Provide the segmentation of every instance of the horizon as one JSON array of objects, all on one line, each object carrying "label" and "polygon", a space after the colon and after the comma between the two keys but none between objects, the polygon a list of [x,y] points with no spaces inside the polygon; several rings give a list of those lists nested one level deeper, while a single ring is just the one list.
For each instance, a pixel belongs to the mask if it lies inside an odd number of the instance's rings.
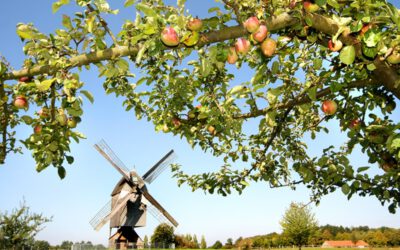
[{"label": "horizon", "polygon": [[[94,105],[84,100],[84,113],[82,121],[76,129],[88,136],[78,144],[71,143],[71,151],[75,159],[75,163],[66,166],[67,174],[64,180],[59,179],[56,169],[51,167],[38,174],[35,169],[35,163],[27,149],[23,150],[24,154],[10,154],[4,165],[0,165],[0,212],[9,211],[18,207],[23,198],[34,213],[42,213],[46,216],[53,216],[53,221],[44,225],[45,229],[38,234],[36,239],[48,241],[52,245],[60,244],[64,241],[90,241],[94,244],[108,245],[108,223],[98,232],[94,231],[89,224],[89,220],[110,200],[110,193],[121,176],[92,146],[103,137],[129,169],[135,168],[139,175],[143,174],[171,149],[174,149],[178,157],[174,162],[182,165],[183,170],[189,173],[206,172],[216,170],[224,160],[213,156],[210,152],[203,152],[196,146],[193,150],[188,143],[176,136],[154,131],[154,125],[144,120],[137,120],[133,113],[124,111],[121,98],[104,94],[96,68],[82,72],[81,79],[86,83],[85,88],[93,93],[95,98]],[[281,231],[279,221],[292,201],[308,203],[310,191],[303,186],[299,186],[295,191],[285,188],[272,189],[262,182],[250,184],[241,195],[234,193],[226,197],[215,195],[205,194],[201,191],[191,192],[191,188],[186,185],[177,188],[176,179],[172,177],[171,171],[167,168],[153,183],[147,186],[149,191],[180,224],[174,231],[178,234],[195,234],[200,238],[203,234],[209,246],[219,239],[223,244],[228,239]],[[46,34],[61,26],[61,15],[66,14],[70,15],[78,9],[72,4],[61,8],[56,14],[52,14],[51,9],[52,0],[33,1],[15,0],[4,2],[0,17],[2,36],[0,43],[0,55],[5,57],[16,69],[20,68],[24,57],[22,50],[23,45],[15,31],[16,24],[20,22],[31,22]],[[359,226],[400,228],[400,213],[390,214],[387,205],[381,205],[377,198],[354,196],[349,202],[341,190],[323,197],[319,206],[311,205],[320,225],[341,225],[346,227]],[[344,136],[337,119],[329,123],[330,134],[320,136],[317,140],[303,139],[308,144],[310,154],[320,154],[320,147],[333,143],[340,146]],[[124,19],[134,19],[134,8],[122,8],[123,1],[112,2],[112,7],[120,9],[120,13],[116,16],[107,15],[106,19],[113,30],[118,30]],[[187,7],[192,15],[204,18],[210,15],[207,10],[214,1],[187,1]],[[150,237],[159,222],[147,213],[147,227],[135,229],[142,238],[146,235]],[[368,166],[368,160],[357,147],[350,160],[357,166]],[[247,81],[246,74],[251,71],[247,66],[239,70],[230,65],[229,70],[236,74],[234,82]],[[19,125],[17,132],[19,140],[25,138],[31,133],[31,128]],[[390,117],[400,117],[399,108]],[[399,1],[390,1],[399,8]],[[370,171],[382,171],[376,168]]]}]

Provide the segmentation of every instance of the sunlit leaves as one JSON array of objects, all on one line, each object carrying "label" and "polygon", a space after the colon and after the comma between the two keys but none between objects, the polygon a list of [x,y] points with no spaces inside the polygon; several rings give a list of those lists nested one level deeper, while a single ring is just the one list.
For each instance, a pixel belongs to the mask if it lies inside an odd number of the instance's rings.
[{"label": "sunlit leaves", "polygon": [[350,46],[344,46],[340,53],[340,59],[343,63],[348,65],[353,64],[353,63],[355,60],[355,56],[356,54],[355,49],[353,45],[348,45]]}]

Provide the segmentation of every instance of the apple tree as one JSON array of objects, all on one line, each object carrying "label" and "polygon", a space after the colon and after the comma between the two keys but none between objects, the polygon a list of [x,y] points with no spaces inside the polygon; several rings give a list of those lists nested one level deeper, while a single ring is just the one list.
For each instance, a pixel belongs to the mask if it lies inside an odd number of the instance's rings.
[{"label": "apple tree", "polygon": [[[184,0],[168,5],[162,0],[125,0],[123,6],[137,12],[133,20],[126,20],[119,31],[111,30],[106,21],[108,15],[119,15],[106,0],[60,0],[53,3],[53,11],[63,11],[63,5],[76,4],[82,11],[63,15],[60,28],[49,34],[44,34],[32,24],[18,24],[16,32],[24,42],[23,48],[26,58],[17,71],[2,57],[0,67],[0,162],[4,164],[7,154],[20,151],[19,141],[32,152],[38,172],[50,166],[56,167],[61,178],[65,176],[65,165],[74,161],[70,148],[71,141],[79,142],[84,136],[76,130],[83,114],[82,102],[94,100],[80,78],[80,72],[97,68],[102,79],[105,93],[124,97],[123,109],[135,113],[137,118],[150,120],[156,129],[179,136],[193,147],[198,147],[224,159],[224,164],[211,173],[187,174],[175,165],[173,170],[180,184],[185,183],[196,189],[226,195],[235,190],[240,192],[253,181],[263,181],[274,187],[305,185],[311,190],[313,200],[318,202],[322,196],[339,189],[349,198],[355,195],[375,197],[393,213],[400,204],[400,147],[399,120],[392,115],[400,98],[400,11],[385,0],[218,0],[210,10],[211,18],[192,17],[186,10]],[[323,139],[333,121],[339,121],[340,127],[347,139],[340,147],[332,146],[323,149],[318,157],[309,153],[304,138]],[[368,159],[371,166],[356,166],[348,159],[354,150],[360,150]],[[15,126],[32,126],[32,135],[27,138],[17,138]],[[237,82],[236,77],[244,67],[249,67],[252,73],[245,82]],[[131,69],[139,69],[144,75],[136,78]],[[28,115],[20,109],[29,110]]]}]

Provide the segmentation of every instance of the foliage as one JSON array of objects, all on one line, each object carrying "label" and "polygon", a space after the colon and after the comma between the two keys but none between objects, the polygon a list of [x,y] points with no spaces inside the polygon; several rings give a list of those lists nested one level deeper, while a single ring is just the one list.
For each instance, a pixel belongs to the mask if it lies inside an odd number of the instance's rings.
[{"label": "foliage", "polygon": [[[340,226],[326,225],[317,228],[315,233],[305,245],[321,246],[325,240],[353,240],[354,235],[359,240],[363,240],[374,247],[380,247],[385,246],[392,247],[400,245],[400,229],[389,228],[385,227],[377,228],[370,228],[367,226],[352,227],[352,228]],[[291,243],[284,234],[279,234],[274,232],[269,234],[251,237],[243,240],[252,240],[252,246],[256,248],[279,248],[285,246],[291,246]]]},{"label": "foliage", "polygon": [[205,237],[203,234],[201,238],[200,248],[202,249],[206,249],[207,248],[207,244],[205,238]]},{"label": "foliage", "polygon": [[49,242],[41,240],[37,241],[35,241],[33,245],[33,249],[48,250],[49,250],[51,246],[50,246]]},{"label": "foliage", "polygon": [[151,242],[153,246],[159,247],[163,246],[166,247],[173,243],[174,243],[175,239],[174,232],[174,228],[166,223],[162,223],[156,227],[152,236],[151,237]]},{"label": "foliage", "polygon": [[43,229],[43,224],[51,221],[51,218],[47,218],[40,214],[30,212],[30,208],[23,201],[18,209],[13,209],[11,213],[0,213],[0,247],[6,249],[15,248],[19,248],[30,245],[34,244],[34,238],[37,233]]},{"label": "foliage", "polygon": [[302,246],[307,244],[310,238],[314,234],[317,227],[317,222],[314,215],[311,211],[310,208],[303,204],[299,203],[291,203],[289,207],[285,212],[281,221],[280,220],[280,224],[283,230],[283,234],[288,237],[288,238],[294,245],[298,246],[300,250]]},{"label": "foliage", "polygon": [[144,248],[148,248],[149,246],[149,242],[148,237],[149,236],[145,235],[143,240]]},{"label": "foliage", "polygon": [[219,240],[217,241],[213,244],[213,245],[208,248],[212,249],[220,249],[224,246],[223,245]]},{"label": "foliage", "polygon": [[[9,152],[20,152],[15,127],[24,124],[33,128],[40,126],[41,131],[23,139],[22,144],[32,152],[38,172],[52,165],[57,168],[60,177],[64,178],[66,173],[65,164],[75,161],[70,152],[70,143],[85,137],[74,128],[82,116],[84,99],[93,102],[93,96],[86,90],[79,73],[96,66],[104,80],[103,87],[106,93],[124,97],[124,109],[134,112],[137,118],[151,120],[156,130],[171,133],[185,140],[193,147],[198,147],[224,159],[223,165],[213,173],[185,174],[177,165],[172,168],[180,184],[186,183],[193,188],[226,195],[235,190],[240,193],[253,181],[264,181],[272,188],[305,184],[312,192],[312,199],[318,203],[322,196],[339,189],[349,198],[356,194],[363,196],[374,196],[392,212],[400,205],[400,126],[398,118],[392,116],[400,97],[400,34],[400,11],[385,0],[315,1],[312,9],[306,8],[302,0],[242,1],[223,0],[221,6],[217,3],[209,9],[213,17],[202,20],[203,26],[198,32],[187,29],[187,24],[193,17],[186,12],[184,0],[177,0],[177,5],[169,6],[162,0],[125,1],[125,8],[135,8],[137,13],[134,20],[126,20],[117,36],[111,31],[105,19],[107,15],[119,13],[105,0],[74,0],[81,10],[72,15],[64,14],[61,27],[50,34],[44,34],[31,24],[17,24],[17,33],[24,42],[25,59],[20,70],[14,71],[4,58],[0,64],[0,163],[4,162]],[[277,40],[277,49],[267,56],[241,23],[253,15],[268,27],[269,37]],[[347,139],[341,146],[332,145],[322,149],[319,155],[310,154],[304,141],[309,138],[319,141],[324,140],[329,126],[337,126],[338,122]],[[252,43],[249,53],[240,53],[236,63],[237,70],[225,64],[236,39],[249,37]],[[168,25],[181,39],[179,46],[166,47],[159,37]],[[349,160],[351,154],[358,149],[369,159],[369,166],[357,166]],[[324,100],[337,102],[337,112],[327,114],[319,110]],[[24,113],[12,102],[23,97],[31,104],[28,113]],[[243,73],[244,67],[249,67],[251,76],[242,83],[234,77]],[[53,12],[57,11],[71,1],[59,0],[53,4]],[[328,44],[343,43],[342,51],[333,52]],[[130,70],[133,66],[142,71],[143,76],[137,79]],[[48,110],[46,115],[39,114],[39,109]]]}]

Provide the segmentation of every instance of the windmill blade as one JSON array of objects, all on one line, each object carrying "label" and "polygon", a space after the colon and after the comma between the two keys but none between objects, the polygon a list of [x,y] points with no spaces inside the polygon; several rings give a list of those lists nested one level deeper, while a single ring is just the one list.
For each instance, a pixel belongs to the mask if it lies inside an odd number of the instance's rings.
[{"label": "windmill blade", "polygon": [[120,200],[120,204],[119,204],[113,208],[111,208],[111,201],[108,202],[93,218],[90,222],[90,223],[95,230],[98,231],[117,213],[121,211],[126,205],[127,201],[134,198],[136,194],[132,193],[128,193]]},{"label": "windmill blade", "polygon": [[[162,215],[162,216],[166,217],[166,218],[172,225],[176,227],[178,226],[178,222],[159,204],[155,199],[155,198],[150,195],[151,194],[146,191],[142,193],[144,194],[143,195],[149,203],[155,207]],[[152,213],[157,219],[161,219],[158,217],[160,217],[159,215],[155,215]],[[149,211],[151,212],[152,210],[150,209]]]},{"label": "windmill blade", "polygon": [[176,159],[176,155],[173,150],[171,150],[159,161],[143,175],[143,180],[148,183],[150,183],[160,175],[171,162],[175,159]]},{"label": "windmill blade", "polygon": [[123,175],[126,180],[130,181],[129,169],[125,166],[123,162],[119,159],[113,151],[103,139],[101,141],[94,145],[94,146],[99,153],[110,162],[113,167],[119,172]]}]

